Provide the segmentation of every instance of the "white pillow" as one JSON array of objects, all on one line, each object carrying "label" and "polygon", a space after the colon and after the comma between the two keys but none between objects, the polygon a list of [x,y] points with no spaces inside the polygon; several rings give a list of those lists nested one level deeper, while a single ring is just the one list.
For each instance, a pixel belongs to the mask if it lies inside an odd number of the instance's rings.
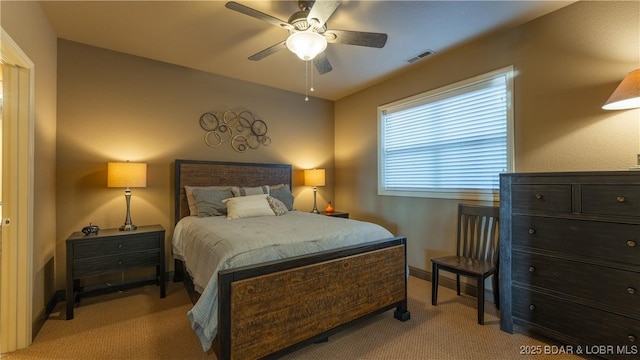
[{"label": "white pillow", "polygon": [[252,195],[239,197],[235,197],[223,200],[227,208],[227,219],[236,219],[261,216],[275,216],[274,212],[271,208],[267,199],[268,195],[264,194],[259,195]]},{"label": "white pillow", "polygon": [[269,185],[262,185],[264,186],[252,187],[233,187],[232,191],[234,197],[247,196],[263,194],[270,194],[270,190]]}]

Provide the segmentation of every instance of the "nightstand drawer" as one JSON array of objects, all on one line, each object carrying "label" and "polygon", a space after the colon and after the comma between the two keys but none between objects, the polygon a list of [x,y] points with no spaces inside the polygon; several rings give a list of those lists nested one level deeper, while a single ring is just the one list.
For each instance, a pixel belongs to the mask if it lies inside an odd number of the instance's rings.
[{"label": "nightstand drawer", "polygon": [[514,246],[546,250],[591,257],[625,263],[640,265],[640,225],[578,220],[574,220],[533,216],[514,215],[512,219],[512,241]]},{"label": "nightstand drawer", "polygon": [[582,213],[624,216],[640,217],[640,187],[632,185],[583,185],[582,196]]},{"label": "nightstand drawer", "polygon": [[627,309],[636,312],[640,303],[640,273],[616,269],[527,252],[513,251],[513,280],[519,282],[561,293],[601,303],[609,306]]},{"label": "nightstand drawer", "polygon": [[137,234],[134,236],[119,236],[95,239],[87,239],[74,245],[74,259],[78,259],[98,257],[121,254],[145,250],[159,248],[160,246],[157,234]]},{"label": "nightstand drawer", "polygon": [[513,316],[546,329],[565,334],[573,338],[595,345],[631,346],[638,345],[638,334],[640,334],[640,321],[587,306],[567,301],[535,291],[525,289],[517,286],[513,286]]},{"label": "nightstand drawer", "polygon": [[74,268],[73,270],[75,278],[94,276],[115,272],[119,272],[124,270],[141,267],[145,267],[158,265],[160,261],[160,249],[135,252],[123,254],[76,260],[73,261]]},{"label": "nightstand drawer", "polygon": [[571,212],[572,189],[570,184],[563,184],[561,185],[513,185],[512,190],[512,199],[513,207],[518,209],[547,211],[566,212]]}]

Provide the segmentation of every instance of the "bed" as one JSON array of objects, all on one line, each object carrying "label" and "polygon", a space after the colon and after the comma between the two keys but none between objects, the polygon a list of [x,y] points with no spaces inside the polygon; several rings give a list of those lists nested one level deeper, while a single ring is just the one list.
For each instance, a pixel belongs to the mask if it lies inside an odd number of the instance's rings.
[{"label": "bed", "polygon": [[[402,321],[408,320],[407,295],[406,237],[394,237],[389,231],[382,232],[373,224],[292,210],[282,216],[244,218],[240,220],[227,220],[225,216],[199,217],[192,214],[184,187],[226,187],[254,188],[266,185],[292,185],[292,166],[287,164],[238,163],[194,160],[176,160],[174,165],[175,227],[172,249],[175,260],[175,281],[184,281],[194,306],[188,315],[204,349],[215,353],[218,360],[275,358],[310,343],[327,341],[329,336],[354,322],[395,308],[394,317]],[[201,227],[214,228],[228,238],[225,246],[238,247],[241,255],[211,260],[201,260],[210,250],[196,247],[196,240],[185,241],[180,234],[191,233],[195,239],[207,237]],[[294,230],[303,227],[311,232],[315,229],[351,229],[351,225],[357,227],[340,236],[323,235],[311,242],[312,247],[292,245],[302,231]],[[266,243],[258,248],[237,240],[241,226],[251,232],[252,241]],[[210,267],[203,276],[198,270]],[[184,243],[193,245],[184,249]],[[199,257],[195,262],[193,253]]]}]

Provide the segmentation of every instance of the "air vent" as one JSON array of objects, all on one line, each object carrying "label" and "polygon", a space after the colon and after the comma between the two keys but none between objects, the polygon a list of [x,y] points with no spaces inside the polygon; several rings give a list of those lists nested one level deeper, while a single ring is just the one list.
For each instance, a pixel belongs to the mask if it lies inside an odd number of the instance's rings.
[{"label": "air vent", "polygon": [[419,60],[423,58],[431,55],[435,53],[436,52],[430,49],[428,49],[423,52],[417,55],[406,60],[406,62],[411,63],[412,63]]}]

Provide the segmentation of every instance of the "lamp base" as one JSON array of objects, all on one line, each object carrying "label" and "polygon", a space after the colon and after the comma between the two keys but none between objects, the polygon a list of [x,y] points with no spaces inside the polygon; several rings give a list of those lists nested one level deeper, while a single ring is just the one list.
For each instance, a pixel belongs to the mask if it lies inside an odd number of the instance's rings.
[{"label": "lamp base", "polygon": [[311,213],[318,214],[319,214],[319,210],[317,208],[316,196],[317,192],[317,188],[315,185],[313,189],[314,197],[314,203],[313,208],[311,212]]},{"label": "lamp base", "polygon": [[125,224],[118,229],[121,231],[133,231],[137,229],[137,226],[132,224]]},{"label": "lamp base", "polygon": [[633,166],[628,169],[631,171],[640,171],[640,154],[638,154],[637,159],[637,165]]}]

